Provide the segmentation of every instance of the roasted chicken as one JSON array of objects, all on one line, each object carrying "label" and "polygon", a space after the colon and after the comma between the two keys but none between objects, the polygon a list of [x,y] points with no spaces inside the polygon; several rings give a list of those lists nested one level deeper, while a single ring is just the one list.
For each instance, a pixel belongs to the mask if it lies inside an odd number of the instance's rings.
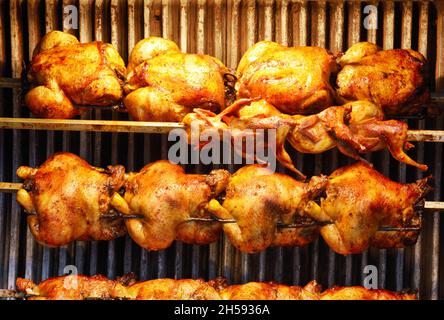
[{"label": "roasted chicken", "polygon": [[213,170],[208,175],[198,174],[185,174],[183,168],[167,161],[158,161],[144,167],[140,172],[125,174],[122,166],[109,167],[105,170],[92,167],[78,157],[68,153],[61,153],[49,158],[39,169],[20,167],[16,173],[26,181],[18,192],[17,200],[28,213],[28,224],[39,242],[52,246],[64,245],[75,240],[101,240],[112,239],[125,233],[124,221],[130,235],[139,245],[148,250],[166,249],[175,240],[196,244],[207,244],[217,240],[222,228],[233,245],[243,252],[257,252],[271,246],[303,246],[315,240],[319,232],[333,251],[343,254],[359,253],[371,246],[384,248],[403,247],[416,243],[421,225],[420,213],[415,208],[429,189],[426,178],[411,184],[401,184],[389,180],[365,163],[361,162],[336,170],[330,177],[314,176],[306,183],[298,181],[284,174],[274,173],[265,166],[257,165],[244,166],[231,176],[226,170]]},{"label": "roasted chicken", "polygon": [[359,100],[365,100],[370,101],[380,106],[386,115],[414,114],[419,112],[422,105],[429,99],[429,92],[426,81],[426,61],[423,55],[416,51],[409,49],[382,50],[374,44],[367,42],[361,42],[351,46],[339,60],[339,63],[342,67],[337,76],[337,93],[340,100],[344,102]]},{"label": "roasted chicken", "polygon": [[130,236],[142,247],[149,250],[159,250],[169,247],[174,240],[182,241],[187,243],[206,244],[218,240],[221,228],[219,223],[198,222],[188,221],[192,218],[210,218],[205,209],[210,199],[217,197],[220,192],[224,190],[230,174],[224,170],[213,170],[209,175],[185,174],[183,168],[167,161],[158,161],[144,167],[139,173],[129,173],[125,187],[124,199],[116,193],[113,200],[113,205],[116,209],[124,214],[137,214],[144,217],[140,219],[126,219],[126,225]]},{"label": "roasted chicken", "polygon": [[415,210],[415,206],[425,195],[430,188],[427,184],[428,178],[423,179],[411,184],[401,184],[388,179],[365,163],[359,162],[352,165],[338,169],[329,176],[325,191],[325,197],[321,198],[320,205],[312,201],[306,208],[306,213],[313,219],[319,222],[329,222],[319,230],[322,236],[331,249],[340,254],[348,254],[364,252],[369,246],[385,247],[387,244],[391,247],[404,247],[415,243],[419,235],[419,231],[405,232],[378,232],[382,226],[401,227],[420,227],[420,216]]},{"label": "roasted chicken", "polygon": [[220,278],[207,282],[202,280],[184,279],[179,280],[171,279],[159,279],[140,282],[135,282],[134,278],[124,276],[114,281],[101,276],[71,276],[52,277],[37,285],[28,279],[18,278],[16,282],[17,290],[25,294],[26,298],[30,300],[68,300],[101,299],[157,300],[413,300],[417,298],[415,294],[396,293],[385,290],[373,290],[358,286],[348,287],[335,287],[322,292],[320,285],[313,281],[302,287],[271,283],[252,282],[240,285],[228,285],[225,279]]},{"label": "roasted chicken", "polygon": [[139,42],[132,51],[129,61],[125,87],[126,96],[123,102],[129,113],[135,120],[152,121],[181,121],[183,117],[197,107],[213,111],[217,111],[225,107],[225,93],[224,76],[229,70],[217,59],[207,55],[182,53],[174,42],[156,37],[150,37]]},{"label": "roasted chicken", "polygon": [[301,219],[306,205],[312,199],[316,198],[323,189],[323,185],[326,181],[325,177],[313,177],[309,183],[302,183],[286,175],[271,172],[267,168],[256,165],[250,165],[242,168],[232,175],[227,186],[225,199],[221,204],[215,199],[211,200],[207,209],[220,219],[235,220],[235,223],[225,223],[223,228],[230,241],[235,247],[244,252],[255,252],[263,250],[271,245],[288,246],[302,246],[314,240],[318,234],[318,227],[302,228],[278,229],[278,222],[289,224]]},{"label": "roasted chicken", "polygon": [[[188,132],[188,137],[191,137],[193,125],[199,129],[200,134],[206,134],[206,131],[215,131],[221,136],[229,134],[233,141],[240,135],[245,134],[245,129],[255,130],[260,129],[276,129],[276,142],[275,149],[276,157],[280,163],[300,176],[305,177],[296,168],[285,148],[286,140],[298,151],[304,153],[322,153],[337,146],[342,153],[360,161],[360,154],[376,151],[387,148],[397,160],[416,167],[422,170],[427,170],[427,166],[416,162],[409,157],[403,150],[413,147],[407,140],[407,134],[408,128],[405,122],[394,120],[384,120],[384,115],[380,107],[367,101],[357,101],[340,106],[330,107],[317,114],[308,116],[296,115],[291,116],[282,113],[264,99],[240,99],[217,115],[206,110],[196,109],[182,120]],[[204,143],[199,143],[198,148],[203,147]]]},{"label": "roasted chicken", "polygon": [[123,235],[125,231],[125,226],[121,218],[106,218],[112,211],[111,203],[112,195],[123,186],[125,169],[121,166],[110,166],[106,169],[92,167],[85,161],[72,153],[58,153],[47,159],[38,169],[24,166],[18,168],[17,175],[25,181],[22,188],[17,192],[17,201],[28,213],[27,219],[31,232],[40,243],[50,246],[63,246],[75,240],[111,240]]},{"label": "roasted chicken", "polygon": [[116,285],[116,281],[110,280],[103,276],[99,275],[89,277],[82,275],[69,275],[50,278],[37,285],[32,280],[21,278],[16,279],[16,286],[18,291],[22,292],[29,297],[28,300],[74,300],[97,299],[109,299],[113,290]]},{"label": "roasted chicken", "polygon": [[125,74],[125,64],[117,51],[112,45],[101,42],[81,43],[72,35],[58,31],[52,31],[44,36],[34,51],[27,79],[35,86],[27,94],[25,98],[26,104],[34,115],[44,118],[57,118],[62,119],[71,118],[79,114],[83,105],[102,106],[109,106],[118,104],[123,97],[122,78]]},{"label": "roasted chicken", "polygon": [[262,98],[282,112],[288,114],[311,114],[319,112],[333,104],[334,98],[334,92],[329,82],[331,74],[336,71],[337,66],[334,56],[325,49],[318,47],[288,47],[269,41],[260,41],[246,51],[239,63],[236,74],[238,79],[236,86],[238,98]]}]

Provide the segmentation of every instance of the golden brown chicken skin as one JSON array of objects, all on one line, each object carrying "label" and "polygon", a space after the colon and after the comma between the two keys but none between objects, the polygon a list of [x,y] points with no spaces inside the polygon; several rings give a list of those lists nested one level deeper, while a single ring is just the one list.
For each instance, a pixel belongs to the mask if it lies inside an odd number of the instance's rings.
[{"label": "golden brown chicken skin", "polygon": [[69,276],[61,276],[48,279],[37,285],[32,281],[24,278],[18,278],[16,281],[16,287],[18,291],[22,292],[28,296],[27,300],[73,300],[96,299],[107,299],[111,298],[113,290],[116,285],[116,281],[110,280],[103,276],[99,275],[90,277],[82,275],[71,275]]},{"label": "golden brown chicken skin", "polygon": [[[419,214],[415,210],[415,204],[421,200],[429,189],[426,178],[410,184],[402,184],[390,180],[363,162],[359,162],[352,165],[338,169],[329,176],[325,191],[326,197],[321,199],[320,206],[311,201],[307,207],[306,213],[316,221],[329,223],[321,228],[320,232],[322,237],[333,251],[344,255],[363,252],[372,244],[381,247],[394,244],[398,247],[415,243],[419,234],[420,220]],[[418,231],[406,233],[402,232],[382,232],[377,230],[385,226],[396,227],[418,227]]]},{"label": "golden brown chicken skin", "polygon": [[18,168],[17,175],[25,181],[22,188],[17,192],[17,201],[29,214],[27,219],[30,230],[38,242],[50,246],[62,246],[76,240],[111,240],[123,235],[125,231],[123,220],[118,218],[106,218],[112,208],[110,204],[113,194],[123,186],[125,169],[121,166],[110,166],[106,169],[95,168],[79,157],[70,153],[57,153],[50,157],[38,168],[22,166]]},{"label": "golden brown chicken skin", "polygon": [[401,293],[392,292],[387,290],[371,289],[367,289],[363,287],[355,286],[350,287],[334,287],[325,291],[320,294],[320,300],[415,300],[417,299],[415,294]]},{"label": "golden brown chicken skin", "polygon": [[295,180],[289,176],[277,173],[273,173],[265,167],[257,165],[251,165],[242,168],[232,175],[226,189],[225,199],[221,204],[215,199],[211,200],[207,209],[220,219],[234,219],[236,223],[225,223],[222,228],[232,244],[241,251],[250,253],[263,250],[271,245],[304,245],[316,238],[318,229],[316,227],[307,229],[297,228],[278,230],[277,226],[278,222],[291,223],[301,217],[305,206],[310,199],[314,199],[322,189],[325,182],[325,177],[314,177],[308,184]]},{"label": "golden brown chicken skin", "polygon": [[223,190],[230,173],[224,170],[214,170],[209,175],[185,174],[183,168],[167,161],[158,161],[144,167],[140,172],[129,174],[126,182],[124,199],[116,194],[113,200],[113,206],[119,211],[125,214],[135,214],[142,215],[144,219],[129,219],[125,221],[128,231],[133,240],[147,250],[159,250],[169,247],[174,240],[197,244],[205,244],[213,242],[218,239],[221,228],[220,224],[216,222],[189,222],[189,218],[210,218],[205,208],[210,199],[217,196]]},{"label": "golden brown chicken skin", "polygon": [[112,297],[136,300],[219,300],[220,296],[213,286],[200,279],[195,280],[191,279],[182,279],[178,280],[172,279],[155,279],[126,286],[118,283],[112,293]]},{"label": "golden brown chicken skin", "polygon": [[350,47],[340,59],[339,62],[342,68],[337,75],[337,94],[341,101],[367,100],[381,106],[385,114],[392,115],[414,114],[419,112],[422,106],[429,97],[426,80],[426,60],[419,52],[409,49],[382,50],[372,43],[362,42]]},{"label": "golden brown chicken skin", "polygon": [[139,300],[413,300],[417,298],[415,294],[398,293],[384,290],[367,289],[359,286],[347,287],[334,287],[323,292],[321,287],[316,281],[312,281],[303,287],[271,283],[251,282],[239,285],[228,285],[225,279],[219,278],[206,282],[200,279],[160,279],[138,282],[125,276],[113,281],[101,276],[94,276],[90,277],[81,275],[77,276],[70,275],[57,277],[48,279],[37,285],[28,279],[18,278],[16,282],[17,290],[25,294],[26,299],[33,300],[75,300],[98,299]]},{"label": "golden brown chicken skin", "polygon": [[309,285],[306,287],[290,286],[274,283],[250,282],[245,284],[228,286],[220,290],[219,293],[223,300],[318,300],[319,298],[317,292],[312,291]]},{"label": "golden brown chicken skin", "polygon": [[165,39],[154,37],[150,37],[139,42],[135,47],[130,56],[128,73],[126,78],[125,91],[127,95],[124,101],[125,106],[130,114],[135,120],[146,121],[181,121],[184,116],[196,107],[217,111],[225,106],[225,95],[224,74],[229,70],[217,59],[207,55],[182,53],[175,43]]},{"label": "golden brown chicken skin", "polygon": [[25,98],[26,104],[34,115],[44,118],[53,118],[60,119],[71,118],[81,113],[75,105],[81,107],[82,105],[107,106],[118,104],[123,97],[122,79],[125,73],[125,64],[117,51],[112,45],[100,42],[81,43],[72,35],[58,31],[52,31],[44,36],[34,51],[28,75],[29,81],[35,86],[27,94]]},{"label": "golden brown chicken skin", "polygon": [[319,47],[286,47],[270,41],[260,41],[247,50],[241,59],[237,71],[238,80],[236,84],[238,98],[263,98],[282,112],[290,115],[299,114],[312,114],[320,111],[332,105],[334,100],[334,92],[329,82],[330,75],[337,67],[334,56],[324,49]]}]

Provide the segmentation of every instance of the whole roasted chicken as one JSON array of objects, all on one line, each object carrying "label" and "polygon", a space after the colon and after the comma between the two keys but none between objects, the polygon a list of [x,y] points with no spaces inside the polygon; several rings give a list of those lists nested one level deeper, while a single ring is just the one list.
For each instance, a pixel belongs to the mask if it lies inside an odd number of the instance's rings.
[{"label": "whole roasted chicken", "polygon": [[[431,188],[427,185],[428,177],[411,184],[401,184],[390,180],[363,162],[359,162],[352,165],[338,169],[329,176],[325,191],[325,197],[321,198],[320,205],[312,201],[306,206],[306,212],[312,219],[325,224],[320,230],[321,235],[331,249],[340,254],[350,254],[364,252],[369,246],[384,247],[404,247],[415,243],[419,235],[420,225],[420,216],[414,207]],[[417,227],[417,231],[380,231],[384,226],[397,227]]]},{"label": "whole roasted chicken", "polygon": [[336,71],[337,66],[334,56],[325,49],[318,47],[288,47],[269,41],[260,41],[246,51],[239,63],[237,70],[237,81],[236,86],[238,98],[262,98],[282,112],[288,114],[311,114],[316,113],[332,105],[334,100],[334,92],[329,82],[331,74]]},{"label": "whole roasted chicken", "polygon": [[182,53],[174,42],[159,37],[150,37],[139,42],[134,48],[130,56],[125,87],[126,97],[124,101],[125,106],[130,114],[135,120],[150,121],[181,121],[183,117],[197,107],[213,111],[217,111],[225,107],[225,91],[224,76],[229,70],[217,59],[207,55]]},{"label": "whole roasted chicken", "polygon": [[413,114],[418,113],[421,107],[429,97],[426,80],[426,61],[423,55],[416,51],[409,49],[382,50],[374,44],[367,42],[362,42],[352,45],[338,61],[342,68],[338,73],[336,82],[338,98],[344,102],[359,100],[365,100],[370,101],[380,106],[386,115]]},{"label": "whole roasted chicken", "polygon": [[113,205],[116,209],[124,214],[132,214],[141,215],[143,219],[129,219],[125,221],[128,231],[133,240],[145,249],[152,250],[159,250],[169,247],[174,240],[197,244],[207,244],[217,240],[222,226],[216,222],[194,222],[189,220],[193,218],[210,218],[205,208],[210,199],[217,197],[224,189],[230,174],[224,170],[213,170],[209,175],[185,174],[183,168],[167,161],[158,161],[144,167],[140,172],[128,174],[125,186],[125,192],[124,199],[115,193],[113,200]]},{"label": "whole roasted chicken", "polygon": [[309,183],[303,183],[295,180],[289,176],[277,173],[273,173],[265,167],[257,165],[250,165],[242,168],[232,175],[226,188],[225,200],[220,204],[215,198],[211,200],[208,206],[208,210],[220,219],[235,220],[235,223],[225,223],[223,228],[231,243],[240,250],[244,252],[255,252],[263,250],[271,245],[286,246],[302,246],[314,240],[318,234],[318,227],[278,229],[278,222],[290,224],[296,222],[301,219],[306,205],[310,200],[315,198],[322,190],[326,177],[313,177]]},{"label": "whole roasted chicken", "polygon": [[112,212],[111,201],[113,194],[123,186],[125,169],[121,166],[110,166],[106,169],[92,167],[85,161],[72,153],[57,153],[46,160],[38,169],[24,166],[18,168],[17,175],[25,181],[22,188],[17,192],[17,201],[28,213],[27,220],[31,231],[38,242],[51,246],[63,246],[75,240],[110,240],[122,236],[125,232],[125,226],[121,218],[106,218]]},{"label": "whole roasted chicken", "polygon": [[43,37],[34,51],[27,79],[35,86],[27,94],[25,98],[26,104],[34,115],[44,118],[57,118],[62,119],[74,117],[81,112],[81,107],[85,105],[102,106],[109,106],[118,104],[123,97],[122,80],[126,71],[124,62],[117,51],[112,45],[101,42],[81,43],[72,35],[58,31],[51,31]]}]

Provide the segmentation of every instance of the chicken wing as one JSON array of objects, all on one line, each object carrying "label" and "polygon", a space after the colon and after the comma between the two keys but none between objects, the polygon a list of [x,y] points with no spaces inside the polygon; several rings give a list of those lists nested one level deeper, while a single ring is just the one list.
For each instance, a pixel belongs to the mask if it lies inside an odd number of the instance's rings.
[{"label": "chicken wing", "polygon": [[35,87],[28,92],[25,98],[26,104],[34,115],[44,118],[71,118],[79,114],[80,110],[74,106],[90,105],[99,106],[109,106],[118,104],[123,97],[122,82],[121,78],[125,75],[125,64],[117,51],[112,45],[100,42],[95,42],[80,44],[76,38],[70,34],[58,31],[52,31],[44,36],[34,51],[28,75],[28,79]]},{"label": "chicken wing", "polygon": [[50,246],[63,246],[75,240],[111,240],[123,235],[125,231],[125,226],[122,219],[116,218],[111,219],[106,217],[113,210],[110,204],[113,195],[123,186],[125,169],[121,166],[110,166],[106,169],[92,167],[85,161],[72,153],[57,153],[46,160],[39,169],[22,166],[18,168],[17,175],[25,181],[22,188],[17,192],[17,201],[28,213],[27,219],[31,232],[40,243]]}]

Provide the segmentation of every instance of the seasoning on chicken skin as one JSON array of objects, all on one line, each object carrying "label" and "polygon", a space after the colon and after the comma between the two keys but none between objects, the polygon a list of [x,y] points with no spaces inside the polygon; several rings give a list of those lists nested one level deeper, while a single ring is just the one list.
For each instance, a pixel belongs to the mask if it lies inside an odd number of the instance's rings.
[{"label": "seasoning on chicken skin", "polygon": [[76,240],[110,240],[122,236],[125,232],[125,226],[121,218],[107,219],[106,215],[111,213],[111,201],[113,194],[123,186],[125,169],[121,166],[110,166],[106,169],[93,167],[76,155],[64,152],[55,154],[47,159],[38,169],[24,166],[18,168],[17,175],[25,181],[22,188],[17,192],[17,201],[29,214],[27,219],[30,230],[38,242],[50,246],[62,246]]},{"label": "seasoning on chicken skin", "polygon": [[431,188],[427,184],[428,178],[419,180],[415,183],[403,184],[392,181],[381,174],[363,162],[358,163],[338,169],[329,176],[325,191],[326,196],[322,198],[319,205],[312,201],[307,206],[306,214],[317,221],[330,223],[320,228],[321,235],[332,250],[343,255],[364,252],[371,244],[381,247],[394,244],[399,247],[415,243],[419,234],[419,230],[415,232],[377,232],[382,226],[401,227],[420,227],[420,216],[415,210],[415,206]]},{"label": "seasoning on chicken skin", "polygon": [[347,287],[334,287],[323,292],[321,287],[316,281],[312,281],[303,287],[297,286],[291,286],[275,283],[253,282],[237,285],[229,285],[225,279],[219,278],[206,282],[200,279],[158,279],[139,282],[135,281],[134,276],[130,274],[114,280],[110,280],[102,276],[92,276],[74,275],[55,277],[43,281],[38,285],[28,279],[18,278],[16,282],[17,291],[24,293],[29,300],[73,300],[96,299],[153,300],[412,300],[416,299],[416,294],[398,293],[385,290],[368,289],[359,286]]},{"label": "seasoning on chicken skin", "polygon": [[324,48],[316,47],[288,47],[269,41],[261,41],[249,48],[240,60],[237,70],[237,81],[236,86],[238,98],[262,98],[282,112],[290,115],[299,114],[311,114],[319,112],[333,104],[334,98],[334,92],[329,82],[330,76],[337,68],[335,57]]},{"label": "seasoning on chicken skin", "polygon": [[79,114],[82,105],[105,106],[117,105],[123,97],[123,82],[122,78],[125,74],[125,64],[117,51],[112,45],[101,42],[81,43],[72,35],[58,31],[51,31],[43,37],[34,51],[28,75],[29,80],[35,87],[26,94],[25,100],[26,104],[34,115],[44,118],[64,119],[73,117]]},{"label": "seasoning on chicken skin", "polygon": [[130,114],[135,120],[146,121],[181,121],[184,116],[196,107],[217,111],[225,107],[225,93],[224,74],[229,71],[219,60],[208,55],[198,54],[189,54],[181,52],[175,43],[169,40],[156,37],[151,37],[142,40],[137,44],[130,55],[128,72],[124,89],[127,95],[124,100],[125,106]]},{"label": "seasoning on chicken skin", "polygon": [[158,161],[144,167],[140,172],[128,174],[124,198],[115,193],[113,200],[113,205],[116,209],[124,214],[137,214],[142,215],[144,219],[129,219],[125,221],[129,234],[139,245],[148,250],[159,250],[169,247],[174,240],[197,244],[205,244],[217,241],[221,228],[220,223],[214,222],[189,222],[190,218],[204,217],[210,218],[205,209],[208,202],[224,189],[229,173],[224,170],[213,170],[209,175],[193,174],[185,174],[183,168],[167,161]]},{"label": "seasoning on chicken skin", "polygon": [[380,106],[386,115],[395,115],[414,114],[419,112],[422,106],[428,99],[430,95],[426,81],[426,61],[422,53],[409,49],[382,50],[374,44],[367,42],[361,42],[352,45],[338,61],[342,68],[337,75],[337,93],[340,100],[346,102],[358,100],[367,100]]}]

